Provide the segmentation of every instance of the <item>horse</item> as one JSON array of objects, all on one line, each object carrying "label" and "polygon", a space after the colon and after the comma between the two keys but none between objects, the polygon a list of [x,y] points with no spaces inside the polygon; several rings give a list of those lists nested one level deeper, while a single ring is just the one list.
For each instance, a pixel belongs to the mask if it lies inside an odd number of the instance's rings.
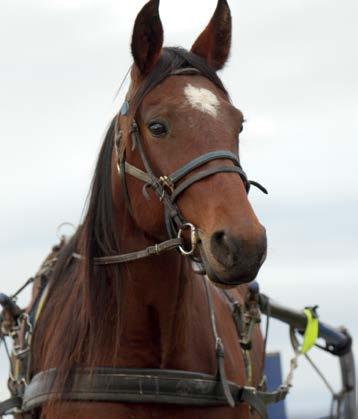
[{"label": "horse", "polygon": [[[44,305],[38,318],[32,340],[31,359],[31,374],[57,369],[53,387],[64,390],[72,368],[111,368],[194,371],[203,374],[214,374],[217,368],[217,348],[225,349],[221,373],[227,380],[241,386],[260,387],[263,375],[264,344],[259,324],[254,324],[251,349],[240,346],[227,294],[244,308],[250,293],[248,284],[255,279],[267,255],[266,233],[249,202],[247,194],[251,184],[241,167],[239,156],[239,135],[243,128],[243,113],[235,107],[217,73],[227,62],[231,48],[232,26],[230,9],[226,0],[219,0],[213,16],[190,50],[163,46],[163,29],[159,13],[159,0],[150,0],[139,13],[134,24],[131,47],[134,62],[130,72],[130,86],[123,106],[110,124],[99,155],[83,220],[74,235],[59,252]],[[134,418],[208,419],[259,418],[247,403],[212,407],[202,406],[183,406],[158,403],[56,400],[42,404],[36,414],[40,419],[69,418]]]}]

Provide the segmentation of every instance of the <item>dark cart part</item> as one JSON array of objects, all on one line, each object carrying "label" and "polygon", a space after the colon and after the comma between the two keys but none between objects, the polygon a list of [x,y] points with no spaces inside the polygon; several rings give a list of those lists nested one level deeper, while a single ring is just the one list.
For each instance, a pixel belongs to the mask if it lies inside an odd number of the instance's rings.
[{"label": "dark cart part", "polygon": [[[352,351],[352,339],[348,332],[343,328],[334,328],[324,323],[319,322],[319,337],[325,341],[326,345],[324,349],[334,355],[339,357],[342,379],[343,388],[346,392],[345,401],[344,419],[356,419],[357,402],[356,395],[356,378],[354,357]],[[273,301],[263,294],[259,294],[258,297],[260,307],[262,312],[291,326],[299,331],[304,332],[307,322],[307,318],[303,311],[302,312],[290,309]]]},{"label": "dark cart part", "polygon": [[[286,323],[300,331],[303,333],[306,327],[307,319],[306,315],[302,312],[290,309],[273,301],[263,294],[259,294],[259,302],[262,313],[270,314],[270,316]],[[325,323],[319,322],[319,337],[325,340],[328,351],[335,355],[342,356],[351,351],[352,343],[352,339],[348,332],[343,329],[337,329],[327,325]]]},{"label": "dark cart part", "polygon": [[7,310],[14,319],[18,318],[22,313],[23,312],[14,301],[13,299],[12,299],[8,296],[2,293],[0,293],[0,305],[4,308],[2,309]]}]

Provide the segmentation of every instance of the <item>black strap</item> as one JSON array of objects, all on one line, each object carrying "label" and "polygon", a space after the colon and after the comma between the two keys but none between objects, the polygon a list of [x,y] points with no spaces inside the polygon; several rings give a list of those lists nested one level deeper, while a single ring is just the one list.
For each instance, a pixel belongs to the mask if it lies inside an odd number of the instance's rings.
[{"label": "black strap", "polygon": [[244,332],[244,322],[243,315],[240,303],[233,297],[229,291],[225,289],[221,289],[221,290],[223,294],[227,299],[231,307],[233,320],[236,327],[236,329],[240,342],[243,338]]},{"label": "black strap", "polygon": [[239,158],[238,155],[228,151],[221,150],[215,151],[207,153],[191,161],[185,165],[169,176],[169,177],[174,184],[190,173],[194,170],[206,164],[211,161],[222,159],[227,159],[232,161],[238,166],[240,166]]},{"label": "black strap", "polygon": [[16,409],[20,410],[22,407],[22,401],[21,397],[15,396],[14,396],[0,403],[0,417],[4,415],[11,414],[14,409]]},{"label": "black strap", "polygon": [[[105,368],[95,368],[93,369],[75,369],[71,374],[69,380],[71,384],[67,385],[62,393],[54,391],[53,387],[57,372],[55,369],[37,374],[26,389],[22,407],[25,412],[30,411],[51,400],[106,402],[124,402],[166,404],[185,406],[207,407],[222,406],[227,406],[227,398],[223,388],[214,376],[206,374],[172,370],[160,370]],[[281,390],[271,393],[263,393],[249,387],[241,387],[231,382],[227,382],[227,387],[235,407],[242,402],[246,402],[259,413],[262,418],[266,417],[266,404],[282,400],[286,395],[288,391]]]},{"label": "black strap", "polygon": [[130,198],[127,185],[125,173],[125,158],[124,158],[119,161],[119,170],[121,186],[124,198],[130,215],[133,217],[133,212]]},{"label": "black strap", "polygon": [[[121,178],[123,194],[131,214],[131,206],[125,178],[126,173],[144,182],[143,194],[148,197],[147,188],[150,187],[154,191],[160,201],[164,204],[165,212],[165,224],[170,238],[175,238],[182,227],[187,223],[182,216],[175,202],[178,196],[193,184],[201,180],[218,173],[239,173],[248,194],[251,185],[258,187],[262,192],[267,193],[266,189],[256,182],[249,181],[240,164],[239,156],[229,151],[221,150],[209,152],[192,160],[176,171],[169,176],[165,176],[157,177],[153,171],[142,144],[138,126],[135,120],[133,121],[130,134],[132,139],[133,149],[137,148],[143,164],[145,172],[125,161],[125,155],[120,149],[120,141],[122,137],[122,131],[118,131],[118,117],[116,117],[115,132],[115,145],[118,161],[119,174]],[[186,176],[198,168],[212,161],[222,159],[231,161],[235,166],[227,165],[208,169],[195,174],[181,184],[176,188],[176,184]]]},{"label": "black strap", "polygon": [[[153,246],[150,246],[143,250],[126,254],[109,256],[103,257],[98,257],[94,258],[94,264],[100,266],[117,264],[124,263],[141,259],[152,256],[156,256],[162,253],[170,251],[178,248],[178,246],[183,245],[183,239],[177,238],[162,242]],[[75,253],[71,256],[78,260],[82,260],[83,256],[79,254]]]},{"label": "black strap", "polygon": [[220,166],[218,167],[214,167],[200,172],[193,175],[179,185],[171,196],[173,203],[177,199],[179,195],[192,185],[197,182],[201,180],[219,173],[236,173],[240,175],[244,183],[246,190],[248,187],[248,182],[247,178],[245,174],[241,168],[236,166]]},{"label": "black strap", "polygon": [[231,407],[235,407],[235,401],[231,392],[229,383],[226,377],[224,357],[225,353],[224,352],[224,347],[220,338],[217,338],[216,348],[217,370],[217,378],[220,383],[228,405]]},{"label": "black strap", "polygon": [[[132,141],[136,144],[144,166],[147,174],[150,179],[150,185],[154,191],[167,210],[166,212],[175,223],[178,229],[185,223],[181,216],[178,208],[172,201],[165,188],[162,184],[160,180],[156,177],[151,168],[151,166],[147,158],[142,145],[138,129],[138,125],[133,121],[132,130]],[[172,235],[169,237],[173,238],[176,236]]]},{"label": "black strap", "polygon": [[202,276],[206,297],[208,304],[208,308],[212,331],[215,343],[215,348],[217,367],[216,375],[218,380],[221,384],[222,390],[226,398],[227,404],[234,408],[235,402],[233,398],[229,387],[229,383],[226,378],[224,356],[225,355],[224,346],[221,339],[218,334],[216,323],[216,319],[214,307],[210,288],[208,280],[205,276]]}]

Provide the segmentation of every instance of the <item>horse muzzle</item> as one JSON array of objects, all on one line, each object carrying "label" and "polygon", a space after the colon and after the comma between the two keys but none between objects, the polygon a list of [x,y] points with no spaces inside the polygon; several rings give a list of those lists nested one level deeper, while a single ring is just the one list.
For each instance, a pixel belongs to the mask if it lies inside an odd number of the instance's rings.
[{"label": "horse muzzle", "polygon": [[253,281],[256,277],[260,269],[266,258],[267,252],[267,241],[265,229],[263,227],[259,235],[249,239],[241,237],[233,236],[229,231],[221,230],[217,231],[209,237],[204,235],[200,237],[201,241],[200,254],[208,277],[218,286],[233,287]]}]

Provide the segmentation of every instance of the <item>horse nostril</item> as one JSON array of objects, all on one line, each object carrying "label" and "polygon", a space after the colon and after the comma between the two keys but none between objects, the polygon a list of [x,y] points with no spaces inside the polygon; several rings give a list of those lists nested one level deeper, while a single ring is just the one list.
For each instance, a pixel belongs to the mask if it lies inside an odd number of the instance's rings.
[{"label": "horse nostril", "polygon": [[227,269],[236,268],[234,269],[242,268],[246,270],[255,269],[263,263],[266,257],[267,245],[266,233],[264,232],[260,235],[247,238],[234,236],[225,230],[221,230],[214,233],[211,238],[211,251],[216,260]]},{"label": "horse nostril", "polygon": [[240,249],[239,240],[235,240],[228,234],[223,230],[215,232],[212,236],[211,241],[211,250],[216,259],[223,265],[229,268],[236,264],[239,257]]}]

